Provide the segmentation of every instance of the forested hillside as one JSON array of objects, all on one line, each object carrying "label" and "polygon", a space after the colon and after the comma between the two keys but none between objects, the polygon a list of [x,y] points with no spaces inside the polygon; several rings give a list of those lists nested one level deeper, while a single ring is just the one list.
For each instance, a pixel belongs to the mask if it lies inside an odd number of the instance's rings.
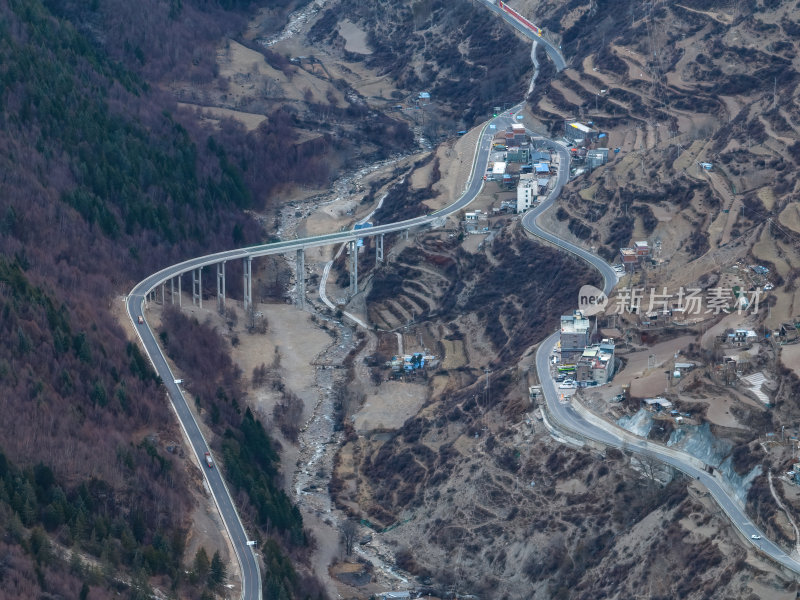
[{"label": "forested hillside", "polygon": [[[262,168],[277,139],[291,142],[290,115],[276,113],[262,129],[242,136],[226,125],[213,132],[178,120],[172,103],[151,81],[185,65],[202,66],[191,52],[213,53],[205,43],[243,22],[242,3],[191,1],[136,3],[106,2],[75,3],[11,0],[0,4],[0,327],[5,342],[0,347],[0,598],[67,597],[71,598],[142,597],[151,584],[197,598],[220,581],[184,575],[193,558],[184,556],[194,466],[169,451],[181,434],[148,361],[127,340],[111,311],[114,297],[144,275],[184,257],[257,241],[264,235],[243,210],[261,205],[269,189],[300,176],[296,154],[284,153]],[[273,490],[276,458],[262,427],[247,413],[226,420],[226,446],[248,465],[233,484],[237,489],[255,481],[261,489]],[[305,543],[302,527],[286,496],[268,507],[252,493],[257,525],[293,532],[267,550],[286,562],[282,547]],[[277,586],[290,595],[301,592],[294,582]],[[327,149],[324,137],[311,153]],[[276,18],[284,7],[276,3]]]}]

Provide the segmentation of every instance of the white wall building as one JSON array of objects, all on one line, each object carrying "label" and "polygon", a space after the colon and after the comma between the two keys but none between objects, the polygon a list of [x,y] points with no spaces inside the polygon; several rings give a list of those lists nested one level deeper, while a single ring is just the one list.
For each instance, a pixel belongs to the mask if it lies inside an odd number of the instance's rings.
[{"label": "white wall building", "polygon": [[538,187],[538,180],[534,174],[521,174],[517,188],[517,195],[516,212],[521,213],[526,211],[531,208],[537,199]]},{"label": "white wall building", "polygon": [[561,359],[563,363],[571,362],[582,354],[589,342],[590,336],[590,321],[580,310],[576,310],[570,315],[561,316],[560,344],[561,350]]},{"label": "white wall building", "polygon": [[498,161],[493,164],[492,171],[491,179],[497,181],[502,180],[503,176],[506,172],[507,164],[506,162]]}]

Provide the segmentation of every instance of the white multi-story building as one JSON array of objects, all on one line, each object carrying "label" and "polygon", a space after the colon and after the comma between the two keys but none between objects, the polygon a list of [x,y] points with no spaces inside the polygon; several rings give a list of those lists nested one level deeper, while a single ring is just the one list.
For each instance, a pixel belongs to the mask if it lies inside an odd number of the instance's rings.
[{"label": "white multi-story building", "polygon": [[533,174],[521,174],[517,188],[517,195],[516,212],[521,213],[526,211],[532,207],[536,201],[539,187],[537,177]]},{"label": "white multi-story building", "polygon": [[580,356],[588,345],[590,337],[590,321],[580,310],[576,310],[570,315],[564,315],[561,317],[560,340],[561,359],[562,363],[571,363],[576,358]]}]

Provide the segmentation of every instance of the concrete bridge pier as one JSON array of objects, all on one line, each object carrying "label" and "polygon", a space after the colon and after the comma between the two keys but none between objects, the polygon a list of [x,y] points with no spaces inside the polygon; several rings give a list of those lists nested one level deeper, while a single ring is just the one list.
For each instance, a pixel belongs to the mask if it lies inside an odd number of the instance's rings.
[{"label": "concrete bridge pier", "polygon": [[202,308],[202,267],[192,270],[192,301],[194,307],[196,305]]},{"label": "concrete bridge pier", "polygon": [[408,240],[409,236],[409,230],[407,229],[405,229],[403,233],[405,241],[406,240]]},{"label": "concrete bridge pier", "polygon": [[351,297],[358,293],[358,284],[357,280],[358,276],[358,249],[357,242],[354,240],[349,242],[350,256],[350,293]]},{"label": "concrete bridge pier", "polygon": [[218,312],[223,315],[225,314],[225,297],[226,291],[225,268],[226,261],[222,261],[221,263],[217,263],[217,304]]},{"label": "concrete bridge pier", "polygon": [[296,252],[296,287],[297,293],[296,304],[301,310],[304,306],[305,298],[305,272],[304,249],[300,248]]},{"label": "concrete bridge pier", "polygon": [[170,279],[171,304],[174,305],[175,303],[175,279],[174,277]]},{"label": "concrete bridge pier", "polygon": [[384,261],[384,234],[381,234],[375,237],[376,243],[376,264]]},{"label": "concrete bridge pier", "polygon": [[178,303],[179,307],[182,307],[182,274],[181,274],[177,276],[178,286]]},{"label": "concrete bridge pier", "polygon": [[249,256],[243,259],[243,306],[246,314],[252,307],[252,257]]}]

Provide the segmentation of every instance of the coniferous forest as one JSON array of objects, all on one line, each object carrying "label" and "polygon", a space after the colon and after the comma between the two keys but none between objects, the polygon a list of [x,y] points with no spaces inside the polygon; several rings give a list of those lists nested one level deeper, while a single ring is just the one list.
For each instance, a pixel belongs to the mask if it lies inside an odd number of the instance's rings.
[{"label": "coniferous forest", "polygon": [[[292,115],[278,110],[262,128],[247,134],[228,122],[211,132],[178,115],[174,101],[153,83],[184,71],[200,78],[210,67],[211,43],[243,26],[249,3],[229,0],[111,1],[6,0],[0,3],[0,333],[0,598],[67,598],[148,597],[151,583],[182,597],[208,597],[226,578],[219,555],[185,556],[193,484],[175,455],[164,450],[164,440],[181,440],[178,426],[148,360],[127,339],[114,315],[121,294],[148,273],[189,256],[260,241],[262,234],[244,209],[264,209],[271,189],[296,179],[326,181],[323,154],[329,149],[326,137],[303,154],[273,151],[293,138]],[[317,584],[298,575],[292,562],[309,542],[300,515],[277,484],[279,459],[263,426],[245,407],[236,384],[207,399],[220,404],[212,429],[219,434],[230,481],[249,523],[263,532],[264,553],[273,567],[265,573],[265,587],[277,598],[321,598]],[[196,338],[213,335],[176,314],[170,326]],[[284,2],[273,2],[276,16],[291,8]]]}]

